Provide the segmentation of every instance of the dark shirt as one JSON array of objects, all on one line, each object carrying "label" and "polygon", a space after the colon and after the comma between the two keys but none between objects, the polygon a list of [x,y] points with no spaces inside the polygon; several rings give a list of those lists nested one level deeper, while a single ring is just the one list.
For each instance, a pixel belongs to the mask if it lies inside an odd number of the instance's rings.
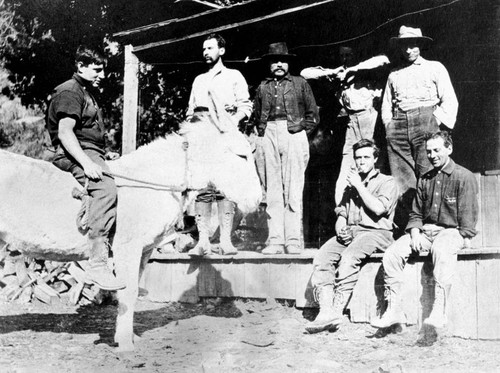
[{"label": "dark shirt", "polygon": [[268,119],[270,121],[283,120],[287,119],[285,108],[284,94],[285,84],[285,80],[291,81],[290,76],[287,74],[286,76],[279,80],[275,78],[273,79],[273,83],[275,83],[271,85],[271,91],[272,97],[271,108]]},{"label": "dark shirt", "polygon": [[[288,74],[280,81],[284,84],[282,96],[278,100],[282,100],[286,116],[288,132],[295,133],[305,130],[309,134],[315,129],[319,122],[318,108],[315,101],[311,88],[304,78]],[[268,78],[261,82],[257,89],[254,104],[254,116],[259,136],[264,136],[266,126],[268,120],[275,120],[270,118],[272,106],[276,101],[274,90],[275,82],[274,78]]]},{"label": "dark shirt", "polygon": [[478,201],[477,199],[478,187],[475,177],[470,171],[459,165],[458,165],[451,159],[441,170],[437,169],[433,169],[424,174],[418,181],[417,192],[413,204],[412,212],[406,229],[408,231],[412,228],[420,228],[425,224],[433,224],[447,228],[457,228],[463,237],[468,238],[475,236],[476,232],[475,228],[478,216]]},{"label": "dark shirt", "polygon": [[71,79],[56,87],[51,95],[51,99],[47,113],[46,123],[54,146],[61,145],[58,136],[58,126],[61,119],[69,117],[76,121],[74,131],[82,149],[92,149],[104,152],[105,144],[105,130],[101,111],[96,101],[92,92],[93,87],[86,81],[75,73]]}]

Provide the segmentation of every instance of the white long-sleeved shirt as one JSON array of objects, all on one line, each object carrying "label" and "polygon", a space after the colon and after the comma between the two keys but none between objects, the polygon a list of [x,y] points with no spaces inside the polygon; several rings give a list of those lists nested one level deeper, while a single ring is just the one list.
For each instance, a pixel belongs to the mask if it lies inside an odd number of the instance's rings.
[{"label": "white long-sleeved shirt", "polygon": [[448,128],[452,129],[455,125],[458,108],[458,102],[448,73],[446,69],[440,62],[427,60],[420,56],[414,63],[394,69],[389,75],[384,94],[382,105],[382,117],[383,123],[387,126],[392,118],[394,109],[398,109],[402,111],[407,111],[421,107],[436,106],[434,113],[435,117]]},{"label": "white long-sleeved shirt", "polygon": [[235,112],[243,112],[248,119],[252,111],[252,104],[249,97],[248,86],[244,77],[238,70],[228,69],[223,64],[215,67],[206,73],[198,75],[195,79],[192,86],[187,113],[187,117],[192,117],[195,107],[204,107],[211,108],[212,106],[209,90],[213,98],[219,99],[219,104],[224,106],[227,109],[234,109]]}]

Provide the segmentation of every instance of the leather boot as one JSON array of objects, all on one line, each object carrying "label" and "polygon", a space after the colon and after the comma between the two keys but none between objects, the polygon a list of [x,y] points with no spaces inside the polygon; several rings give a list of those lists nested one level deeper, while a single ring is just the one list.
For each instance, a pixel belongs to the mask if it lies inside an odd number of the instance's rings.
[{"label": "leather boot", "polygon": [[88,268],[85,270],[89,281],[101,289],[110,291],[123,289],[127,286],[118,280],[108,266],[108,260],[109,252],[107,239],[103,237],[99,237],[97,238],[89,239],[90,243],[89,264]]},{"label": "leather boot", "polygon": [[399,324],[406,324],[406,316],[402,310],[401,301],[400,297],[399,292],[400,285],[395,285],[391,286],[386,286],[384,294],[387,302],[387,308],[383,315],[379,318],[370,322],[372,326],[378,328],[388,328],[394,325]]},{"label": "leather boot", "polygon": [[343,320],[343,312],[346,306],[350,296],[351,292],[343,290],[337,290],[334,297],[333,304],[333,310],[335,317],[332,323],[332,326],[337,327],[342,324]]},{"label": "leather boot", "polygon": [[210,221],[212,209],[212,204],[204,202],[195,202],[195,219],[199,235],[198,242],[195,247],[188,252],[188,255],[195,256],[202,256],[211,254],[211,245],[209,239],[209,233]]},{"label": "leather boot", "polygon": [[306,331],[311,334],[320,332],[325,330],[329,330],[333,325],[334,321],[336,320],[336,316],[333,305],[334,290],[332,285],[327,285],[317,288],[316,289],[316,299],[319,305],[320,309],[319,313],[314,321],[308,323],[305,328]]},{"label": "leather boot", "polygon": [[231,237],[233,221],[235,213],[235,204],[232,202],[224,199],[217,202],[218,208],[218,215],[220,231],[220,244],[219,244],[221,255],[233,255],[238,253],[237,249],[233,245],[231,241]]},{"label": "leather boot", "polygon": [[437,329],[442,328],[447,324],[447,318],[446,313],[447,305],[449,298],[449,294],[451,289],[450,285],[446,286],[442,286],[436,282],[435,287],[435,297],[433,305],[432,311],[428,318],[424,320],[424,324],[432,326]]}]

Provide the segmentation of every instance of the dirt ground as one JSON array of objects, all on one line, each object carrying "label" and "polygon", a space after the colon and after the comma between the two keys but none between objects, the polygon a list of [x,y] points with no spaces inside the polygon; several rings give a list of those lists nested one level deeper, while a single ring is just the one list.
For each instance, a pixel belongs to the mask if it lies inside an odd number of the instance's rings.
[{"label": "dirt ground", "polygon": [[299,310],[286,304],[253,301],[209,299],[195,305],[172,303],[153,303],[143,298],[138,301],[134,330],[142,339],[136,343],[136,350],[132,353],[115,353],[113,339],[116,306],[112,304],[78,307],[62,305],[49,306],[41,303],[0,303],[0,372],[209,372],[377,372],[500,372],[500,341],[474,341],[442,336],[426,342],[415,326],[407,328],[400,333],[380,336],[369,325],[346,323],[339,331],[310,335],[305,333],[303,327],[312,314],[310,310]]}]

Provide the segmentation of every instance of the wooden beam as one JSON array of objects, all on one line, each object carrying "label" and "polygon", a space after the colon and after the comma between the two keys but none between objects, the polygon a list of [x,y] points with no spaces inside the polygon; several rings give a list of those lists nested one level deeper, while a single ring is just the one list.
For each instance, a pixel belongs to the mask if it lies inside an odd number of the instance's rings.
[{"label": "wooden beam", "polygon": [[134,49],[137,53],[148,49],[155,48],[175,43],[184,41],[213,33],[219,33],[231,29],[267,20],[293,13],[300,11],[334,2],[335,0],[324,0],[311,4],[303,5],[283,10],[277,11],[273,13],[239,22],[232,23],[209,29],[207,29],[187,35],[182,37],[176,38],[135,46]]},{"label": "wooden beam", "polygon": [[125,48],[124,84],[124,94],[122,140],[122,154],[130,153],[136,149],[137,128],[138,122],[138,94],[139,86],[138,82],[139,60],[135,54],[132,45],[126,45]]}]

